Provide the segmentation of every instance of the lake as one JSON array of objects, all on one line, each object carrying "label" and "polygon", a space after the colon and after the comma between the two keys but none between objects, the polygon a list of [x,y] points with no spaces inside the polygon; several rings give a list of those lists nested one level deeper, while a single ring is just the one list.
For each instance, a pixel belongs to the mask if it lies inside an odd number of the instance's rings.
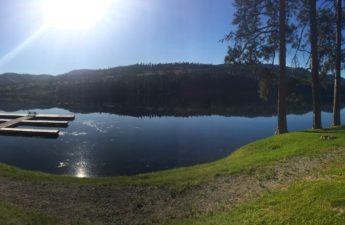
[{"label": "lake", "polygon": [[[219,116],[215,115],[182,117],[166,116],[157,117],[151,116],[138,117],[119,115],[107,113],[76,113],[76,120],[71,122],[69,128],[61,128],[61,135],[57,139],[5,136],[0,136],[0,162],[21,168],[58,174],[64,174],[79,177],[88,177],[129,175],[199,164],[214,161],[225,157],[238,148],[253,141],[273,135],[276,127],[276,116],[262,117]],[[289,114],[288,119],[288,126],[290,131],[306,129],[311,127],[312,116],[311,112],[300,115]],[[29,111],[48,114],[75,114],[67,110],[58,108],[44,109],[33,109]],[[332,113],[322,113],[323,123],[325,127],[330,125]],[[342,120],[344,121],[345,111],[342,110]],[[26,112],[29,110],[20,110],[12,112]]]}]

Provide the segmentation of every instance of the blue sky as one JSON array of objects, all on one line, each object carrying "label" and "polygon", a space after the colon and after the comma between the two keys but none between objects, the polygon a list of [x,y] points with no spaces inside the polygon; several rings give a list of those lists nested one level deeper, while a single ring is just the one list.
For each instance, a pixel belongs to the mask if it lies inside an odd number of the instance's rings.
[{"label": "blue sky", "polygon": [[227,44],[218,42],[231,28],[233,9],[231,0],[112,0],[102,18],[95,25],[83,30],[74,29],[60,29],[52,27],[41,28],[46,21],[42,7],[42,0],[1,0],[0,5],[0,73],[9,72],[40,74],[60,74],[74,69],[91,68],[89,69],[103,68],[140,63],[193,62],[218,64],[222,63],[227,50]]}]

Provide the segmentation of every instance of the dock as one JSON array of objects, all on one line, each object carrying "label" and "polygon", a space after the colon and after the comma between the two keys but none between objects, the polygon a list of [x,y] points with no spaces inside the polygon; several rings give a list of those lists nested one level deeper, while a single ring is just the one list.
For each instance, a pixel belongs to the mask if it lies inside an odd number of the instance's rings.
[{"label": "dock", "polygon": [[[42,120],[21,120],[15,125],[18,126],[31,126],[56,127],[68,127],[68,125],[69,121],[60,121]],[[3,123],[11,121],[10,119],[0,119],[0,127],[1,127]]]},{"label": "dock", "polygon": [[59,136],[59,130],[50,130],[32,129],[13,128],[1,128],[0,130],[0,134],[6,135],[17,136],[29,136],[34,137],[32,136],[42,137],[46,137],[55,138]]},{"label": "dock", "polygon": [[[75,119],[75,115],[59,115],[41,114],[32,114],[30,115],[34,115],[34,119],[40,119],[57,120],[62,120],[71,121]],[[0,113],[0,118],[10,118],[10,119],[22,117],[28,116],[30,114],[16,114],[12,113],[10,114],[4,113]]]},{"label": "dock", "polygon": [[39,114],[34,113],[22,114],[14,114],[0,113],[0,135],[30,136],[56,138],[59,136],[59,130],[45,129],[38,129],[16,128],[19,126],[24,126],[45,127],[68,127],[68,122],[75,119],[75,115],[61,115]]}]

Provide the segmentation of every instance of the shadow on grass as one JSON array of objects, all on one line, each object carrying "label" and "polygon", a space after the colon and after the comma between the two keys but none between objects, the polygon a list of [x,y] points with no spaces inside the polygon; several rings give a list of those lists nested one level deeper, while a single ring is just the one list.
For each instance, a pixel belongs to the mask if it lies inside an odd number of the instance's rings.
[{"label": "shadow on grass", "polygon": [[318,133],[322,134],[329,133],[335,134],[336,133],[341,133],[345,132],[345,126],[335,126],[335,127],[319,129],[311,130],[297,131],[300,133]]}]

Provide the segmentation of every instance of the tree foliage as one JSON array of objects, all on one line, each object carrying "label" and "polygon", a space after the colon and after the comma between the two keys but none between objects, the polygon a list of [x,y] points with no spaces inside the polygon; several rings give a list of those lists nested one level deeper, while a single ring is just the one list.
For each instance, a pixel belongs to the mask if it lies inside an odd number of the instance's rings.
[{"label": "tree foliage", "polygon": [[[235,30],[225,36],[224,40],[229,42],[228,52],[225,58],[225,63],[236,64],[247,64],[274,63],[279,47],[279,1],[271,0],[235,0],[233,4],[236,10],[232,24],[235,26]],[[286,39],[288,43],[290,43],[296,26],[291,18],[295,13],[296,7],[292,1],[287,1],[286,13],[288,18],[286,22]]]}]

